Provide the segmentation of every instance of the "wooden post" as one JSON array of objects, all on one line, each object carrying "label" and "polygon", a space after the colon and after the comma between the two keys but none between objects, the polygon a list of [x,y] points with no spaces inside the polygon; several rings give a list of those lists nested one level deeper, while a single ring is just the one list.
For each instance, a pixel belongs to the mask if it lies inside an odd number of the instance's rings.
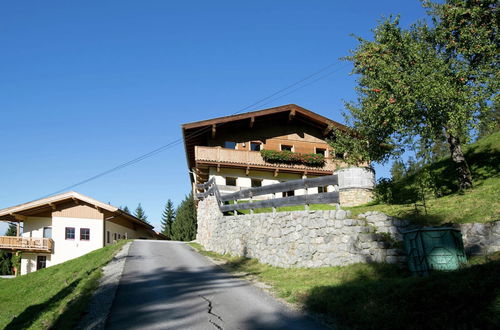
[{"label": "wooden post", "polygon": [[18,221],[16,227],[16,236],[19,237],[20,237],[20,221]]}]

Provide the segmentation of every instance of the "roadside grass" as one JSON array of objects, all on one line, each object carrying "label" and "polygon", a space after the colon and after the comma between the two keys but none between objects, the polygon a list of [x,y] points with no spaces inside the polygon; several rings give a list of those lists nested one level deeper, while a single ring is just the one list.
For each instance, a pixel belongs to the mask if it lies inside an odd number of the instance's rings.
[{"label": "roadside grass", "polygon": [[412,204],[370,204],[354,207],[344,208],[352,211],[350,212],[355,216],[368,211],[378,211],[393,216],[412,220],[417,223],[425,225],[438,225],[446,223],[490,222],[500,219],[500,177],[485,179],[479,184],[469,191],[461,193],[456,193],[438,198],[430,198],[426,200],[427,208],[427,215],[420,206],[419,213],[415,213],[415,206]]},{"label": "roadside grass", "polygon": [[52,328],[73,329],[85,311],[94,290],[98,285],[98,281],[102,274],[101,268],[111,260],[127,241],[121,241],[116,244],[91,252],[81,257],[19,277],[12,279],[0,279],[0,329],[45,329]]},{"label": "roadside grass", "polygon": [[222,267],[238,276],[250,279],[254,278],[271,286],[273,292],[278,296],[307,310],[324,315],[337,327],[353,329],[395,329],[408,328],[412,329],[433,328],[498,328],[500,324],[500,282],[497,277],[500,272],[500,253],[487,258],[483,257],[474,258],[464,269],[448,272],[436,272],[425,278],[413,277],[405,270],[395,265],[375,263],[365,264],[357,264],[341,267],[311,268],[279,268],[259,263],[258,260],[218,254],[204,250],[202,246],[196,243],[188,243],[201,254],[223,262]]}]

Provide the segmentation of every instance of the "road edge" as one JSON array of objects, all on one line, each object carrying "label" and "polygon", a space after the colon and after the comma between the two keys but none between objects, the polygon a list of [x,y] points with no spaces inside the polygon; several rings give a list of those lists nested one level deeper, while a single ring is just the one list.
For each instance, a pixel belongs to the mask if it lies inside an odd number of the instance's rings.
[{"label": "road edge", "polygon": [[106,321],[109,315],[123,272],[127,256],[132,242],[127,242],[122,248],[113,258],[111,261],[102,268],[103,276],[100,278],[98,287],[93,294],[85,315],[80,321],[76,329],[87,329],[100,330],[105,328]]}]

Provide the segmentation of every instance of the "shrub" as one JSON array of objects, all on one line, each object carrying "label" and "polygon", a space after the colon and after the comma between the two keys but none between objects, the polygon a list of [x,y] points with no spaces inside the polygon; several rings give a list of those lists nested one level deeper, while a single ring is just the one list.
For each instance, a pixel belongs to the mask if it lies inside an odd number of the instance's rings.
[{"label": "shrub", "polygon": [[297,153],[290,151],[261,150],[261,156],[266,162],[275,163],[300,164],[304,164],[310,166],[323,166],[325,162],[324,156],[320,154],[308,153],[310,154]]}]

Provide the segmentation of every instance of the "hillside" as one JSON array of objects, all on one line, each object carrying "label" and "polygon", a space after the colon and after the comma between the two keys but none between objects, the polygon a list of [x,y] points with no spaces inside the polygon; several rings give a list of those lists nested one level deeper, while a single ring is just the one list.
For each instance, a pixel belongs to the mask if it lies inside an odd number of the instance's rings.
[{"label": "hillside", "polygon": [[[455,223],[478,222],[488,222],[500,219],[500,131],[465,147],[466,158],[471,169],[473,178],[474,188],[464,192],[458,191],[458,184],[454,165],[448,156],[432,164],[427,168],[432,174],[432,183],[434,187],[442,197],[436,198],[433,193],[427,192],[426,197],[427,215],[422,207],[418,207],[418,213],[415,212],[415,205],[411,203],[390,204],[386,203],[373,204],[350,208],[354,215],[369,211],[379,211],[394,216],[413,219],[424,224],[435,225],[451,222]],[[404,195],[406,189],[415,184],[418,177],[422,173],[418,173],[404,178],[395,184],[397,190]]]},{"label": "hillside", "polygon": [[98,285],[98,280],[101,276],[101,268],[112,259],[112,258],[126,242],[122,241],[117,244],[108,246],[72,260],[12,279],[0,279],[0,329],[46,329],[52,327],[66,329],[73,328],[84,310],[94,289]]}]

